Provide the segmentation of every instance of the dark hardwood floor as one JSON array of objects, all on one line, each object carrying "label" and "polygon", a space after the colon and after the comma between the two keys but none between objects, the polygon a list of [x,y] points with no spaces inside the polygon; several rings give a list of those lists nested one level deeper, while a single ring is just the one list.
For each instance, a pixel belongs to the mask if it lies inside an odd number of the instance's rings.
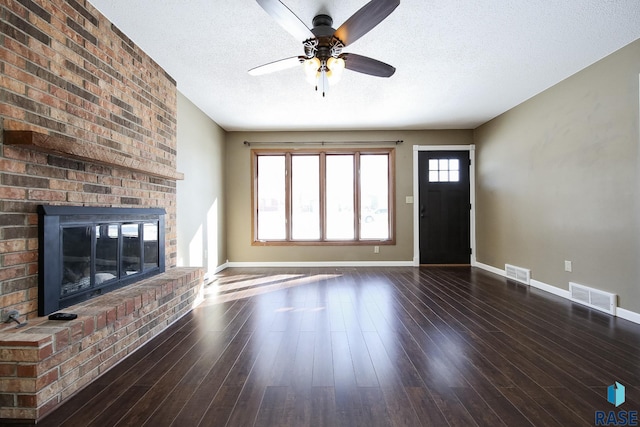
[{"label": "dark hardwood floor", "polygon": [[69,400],[37,425],[49,426],[405,426],[594,426],[594,412],[616,410],[607,400],[607,387],[617,381],[626,386],[626,402],[618,410],[640,409],[640,326],[584,307],[536,289],[517,284],[481,270],[469,268],[404,268],[226,269],[208,289],[205,301],[172,327]]}]

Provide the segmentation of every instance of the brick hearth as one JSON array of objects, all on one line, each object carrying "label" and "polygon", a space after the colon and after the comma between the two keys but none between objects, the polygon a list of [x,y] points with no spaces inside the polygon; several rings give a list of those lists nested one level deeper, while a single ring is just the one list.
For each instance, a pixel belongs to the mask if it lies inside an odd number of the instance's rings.
[{"label": "brick hearth", "polygon": [[78,318],[71,321],[53,321],[44,317],[29,321],[27,326],[15,329],[6,329],[0,332],[0,387],[0,419],[38,420],[54,409],[62,402],[102,374],[189,311],[201,296],[203,273],[199,268],[174,268],[168,272],[68,308],[63,311],[77,314]]}]

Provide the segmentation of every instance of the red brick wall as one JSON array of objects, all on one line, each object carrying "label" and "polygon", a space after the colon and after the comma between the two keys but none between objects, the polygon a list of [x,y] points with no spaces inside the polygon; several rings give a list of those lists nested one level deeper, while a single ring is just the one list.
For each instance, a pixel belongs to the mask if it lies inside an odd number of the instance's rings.
[{"label": "red brick wall", "polygon": [[[89,3],[83,0],[0,0],[0,130],[30,130],[92,146],[107,148],[117,155],[176,169],[176,135],[177,95],[175,81]],[[175,181],[119,168],[35,151],[5,144],[0,138],[0,309],[18,309],[21,318],[37,316],[37,223],[36,206],[40,204],[57,204],[124,207],[161,207],[166,209],[166,264],[168,268],[176,266],[176,214]]]}]

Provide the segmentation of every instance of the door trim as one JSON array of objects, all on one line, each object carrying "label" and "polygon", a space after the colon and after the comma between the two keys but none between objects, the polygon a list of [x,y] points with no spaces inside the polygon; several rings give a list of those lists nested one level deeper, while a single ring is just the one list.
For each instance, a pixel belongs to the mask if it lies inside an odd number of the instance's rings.
[{"label": "door trim", "polygon": [[469,145],[413,145],[413,245],[414,249],[413,262],[413,266],[419,266],[420,255],[419,242],[419,210],[418,206],[420,205],[419,194],[418,154],[421,151],[468,151],[471,164],[469,168],[470,200],[471,207],[470,212],[470,245],[472,252],[470,260],[472,266],[476,266],[476,243],[475,220],[476,205],[475,202],[475,145]]}]

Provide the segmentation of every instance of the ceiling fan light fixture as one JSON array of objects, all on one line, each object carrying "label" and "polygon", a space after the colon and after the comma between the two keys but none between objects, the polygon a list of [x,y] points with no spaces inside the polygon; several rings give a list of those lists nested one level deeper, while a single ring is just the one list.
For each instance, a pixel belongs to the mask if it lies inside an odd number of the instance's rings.
[{"label": "ceiling fan light fixture", "polygon": [[336,84],[340,79],[345,66],[345,61],[341,58],[330,57],[324,61],[316,57],[307,59],[303,61],[303,69],[308,83],[315,87],[316,91],[320,93],[324,97],[328,91],[330,85]]},{"label": "ceiling fan light fixture", "polygon": [[341,78],[343,71],[345,68],[345,62],[343,58],[338,58],[330,57],[327,61],[327,76],[328,82],[332,85],[338,83]]},{"label": "ceiling fan light fixture", "polygon": [[314,86],[317,85],[318,78],[320,77],[321,61],[316,57],[307,59],[303,61],[303,69],[308,83]]}]

